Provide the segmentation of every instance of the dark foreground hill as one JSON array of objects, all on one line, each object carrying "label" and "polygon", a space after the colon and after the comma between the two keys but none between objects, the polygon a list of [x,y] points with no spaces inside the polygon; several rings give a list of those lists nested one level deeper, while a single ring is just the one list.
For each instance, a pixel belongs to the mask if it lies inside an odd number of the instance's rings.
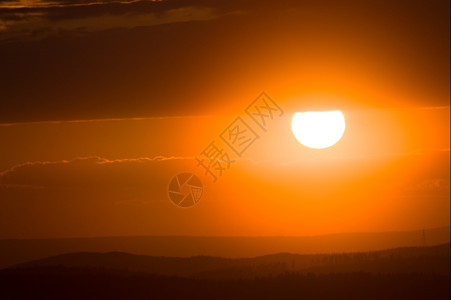
[{"label": "dark foreground hill", "polygon": [[375,299],[394,300],[407,299],[444,300],[449,298],[449,275],[423,274],[382,274],[360,273],[300,274],[287,273],[278,276],[241,280],[214,280],[178,277],[159,276],[140,273],[130,273],[100,269],[54,267],[56,268],[38,268],[26,271],[22,270],[6,270],[0,271],[0,294],[3,299],[44,299],[48,300],[59,299],[71,300],[76,299],[93,300],[106,299],[110,300],[123,299],[133,300],[140,299],[298,299],[371,300]]},{"label": "dark foreground hill", "polygon": [[179,276],[210,279],[252,279],[258,277],[279,275],[287,272],[308,273],[353,272],[390,273],[429,273],[445,275],[449,275],[450,251],[450,244],[431,247],[417,247],[401,248],[371,252],[349,253],[303,255],[283,253],[252,258],[242,258],[236,259],[202,256],[185,258],[167,257],[156,257],[115,252],[107,253],[76,253],[64,254],[17,265],[10,268],[16,270],[23,269],[62,267],[69,268],[98,268],[131,272],[137,272],[168,276]]},{"label": "dark foreground hill", "polygon": [[[16,239],[0,240],[0,269],[17,264],[65,253],[84,252],[123,252],[143,255],[181,257],[187,257],[203,255],[236,258],[262,256],[275,253],[295,253],[300,254],[321,253],[356,252],[372,251],[393,248],[423,246],[423,231],[418,231],[369,233],[347,233],[306,237],[179,237],[175,236],[161,237],[110,237],[88,238],[42,239]],[[450,226],[425,230],[426,243],[430,246],[450,243]]]},{"label": "dark foreground hill", "polygon": [[409,247],[370,252],[304,255],[282,253],[252,258],[243,258],[235,259],[203,256],[184,258],[143,256],[124,253],[74,253],[55,256],[14,266],[0,271],[0,299],[266,299],[445,299],[450,299],[450,244],[431,247]]}]

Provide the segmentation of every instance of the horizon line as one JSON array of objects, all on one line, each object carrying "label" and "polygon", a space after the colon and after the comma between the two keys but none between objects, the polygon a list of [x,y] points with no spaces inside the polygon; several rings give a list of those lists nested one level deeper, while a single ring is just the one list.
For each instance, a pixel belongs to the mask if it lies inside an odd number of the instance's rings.
[{"label": "horizon line", "polygon": [[151,238],[310,238],[330,236],[336,235],[357,234],[373,234],[396,233],[407,233],[427,231],[434,230],[446,229],[451,230],[451,224],[441,226],[424,228],[421,229],[405,230],[381,231],[372,231],[350,232],[343,232],[329,233],[314,235],[250,235],[246,236],[230,235],[116,235],[95,236],[87,237],[88,236],[80,237],[55,237],[17,238],[0,238],[0,241],[13,240],[52,240],[75,239],[94,239],[117,238],[144,238],[142,237]]}]

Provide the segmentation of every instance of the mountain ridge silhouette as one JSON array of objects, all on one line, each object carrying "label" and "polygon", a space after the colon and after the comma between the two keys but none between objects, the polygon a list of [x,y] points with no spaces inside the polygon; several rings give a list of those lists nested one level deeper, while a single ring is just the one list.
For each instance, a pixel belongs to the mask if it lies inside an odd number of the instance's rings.
[{"label": "mountain ridge silhouette", "polygon": [[[215,237],[161,236],[80,238],[50,239],[8,239],[0,240],[0,269],[26,262],[66,253],[83,252],[122,252],[139,255],[178,257],[207,256],[227,258],[241,258],[262,256],[277,253],[290,253],[305,254],[374,251],[393,248],[405,247],[422,246],[422,230],[415,231],[372,233],[347,233],[319,236],[301,237]],[[426,240],[428,246],[450,243],[450,226],[426,229]]]},{"label": "mountain ridge silhouette", "polygon": [[228,258],[204,256],[184,257],[158,257],[143,255],[136,255],[120,252],[95,253],[91,252],[82,252],[63,254],[12,266],[7,269],[22,270],[37,268],[98,268],[128,272],[135,272],[169,276],[179,276],[212,279],[219,279],[254,278],[258,276],[280,274],[287,272],[307,273],[352,272],[397,273],[408,273],[417,272],[449,275],[449,263],[450,243],[442,245],[427,247],[407,247],[368,252],[317,254],[300,254],[280,253],[250,258]]}]

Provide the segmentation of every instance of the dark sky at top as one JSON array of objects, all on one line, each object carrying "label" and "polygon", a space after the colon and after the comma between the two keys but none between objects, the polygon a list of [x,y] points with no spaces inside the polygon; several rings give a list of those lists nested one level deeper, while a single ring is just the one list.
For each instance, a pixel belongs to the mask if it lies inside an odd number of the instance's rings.
[{"label": "dark sky at top", "polygon": [[[203,0],[125,1],[69,1],[0,1],[0,123],[55,120],[111,118],[201,114],[215,112],[218,108],[225,109],[238,101],[247,101],[262,90],[275,94],[285,89],[296,95],[297,85],[326,82],[348,90],[372,90],[387,94],[384,99],[372,99],[373,104],[425,106],[449,106],[449,1],[349,1],[319,1]],[[366,78],[364,89],[354,78]]]}]

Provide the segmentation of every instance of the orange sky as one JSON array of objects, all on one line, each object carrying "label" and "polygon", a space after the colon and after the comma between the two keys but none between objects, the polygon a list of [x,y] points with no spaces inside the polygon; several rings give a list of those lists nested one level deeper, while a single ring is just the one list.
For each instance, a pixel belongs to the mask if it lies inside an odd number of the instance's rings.
[{"label": "orange sky", "polygon": [[[310,235],[342,232],[411,230],[449,225],[450,174],[449,163],[450,128],[449,83],[449,3],[421,1],[345,1],[339,5],[333,1],[252,1],[185,2],[169,1],[113,4],[103,1],[95,5],[70,6],[70,0],[57,7],[58,2],[31,1],[28,8],[5,9],[18,1],[0,1],[0,88],[2,92],[0,118],[0,238],[23,238],[122,235]],[[260,137],[214,184],[193,159],[238,116],[250,122]],[[294,112],[341,109],[346,119],[346,130],[342,139],[330,149],[316,150],[304,147],[292,135],[290,124]],[[195,172],[205,187],[201,201],[194,208],[180,209],[170,203],[166,191],[169,180],[179,172]],[[248,119],[243,110],[264,90],[284,111],[284,115],[273,120],[265,133]]]},{"label": "orange sky", "polygon": [[[2,175],[2,220],[4,224],[2,234],[7,237],[56,236],[137,235],[143,234],[198,235],[307,235],[337,232],[407,230],[443,226],[449,222],[449,108],[343,110],[348,126],[341,141],[329,149],[316,150],[300,145],[291,133],[290,122],[292,114],[288,112],[269,126],[267,134],[261,132],[261,138],[214,183],[193,160],[212,140],[218,140],[219,134],[233,116],[162,118],[142,120],[124,120],[91,122],[26,124],[0,127],[3,136],[8,142],[8,150],[3,149],[2,157],[8,157],[9,165],[2,166],[7,172]],[[201,179],[205,188],[203,197],[197,206],[187,209],[179,209],[170,203],[166,193],[167,185],[172,176],[181,172],[195,172]],[[23,144],[34,146],[23,149]]]}]

